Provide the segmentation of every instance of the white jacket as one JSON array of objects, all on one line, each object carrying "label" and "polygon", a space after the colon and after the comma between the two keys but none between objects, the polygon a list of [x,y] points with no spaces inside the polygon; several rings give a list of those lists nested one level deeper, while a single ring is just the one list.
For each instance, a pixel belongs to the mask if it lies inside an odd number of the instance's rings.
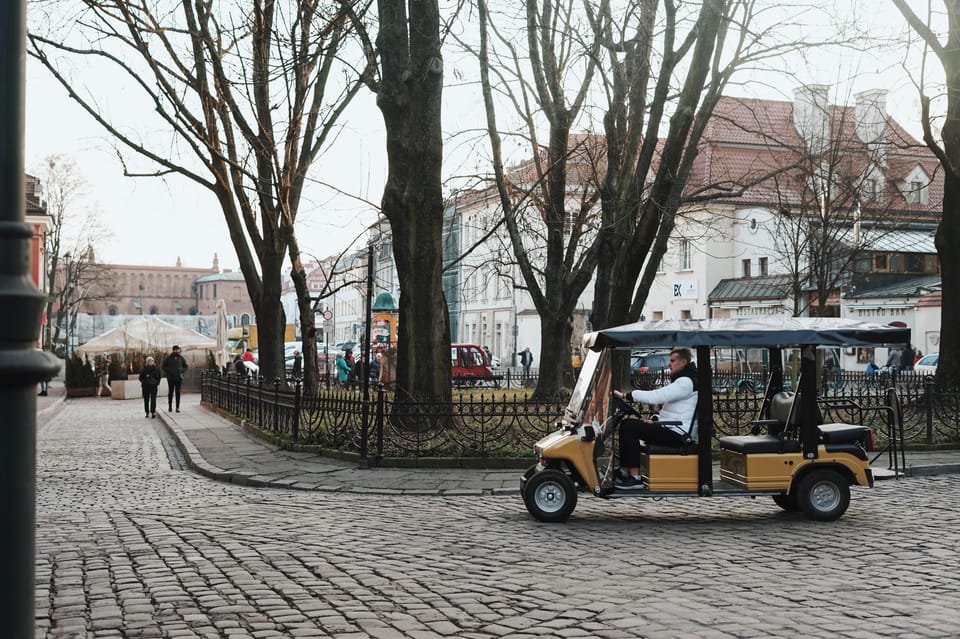
[{"label": "white jacket", "polygon": [[683,426],[663,426],[683,435],[689,434],[695,441],[697,437],[697,423],[692,423],[697,405],[698,393],[694,390],[693,381],[688,377],[684,376],[677,379],[667,386],[649,391],[635,390],[631,392],[631,399],[636,402],[648,404],[663,404],[657,419],[665,421],[681,421]]}]

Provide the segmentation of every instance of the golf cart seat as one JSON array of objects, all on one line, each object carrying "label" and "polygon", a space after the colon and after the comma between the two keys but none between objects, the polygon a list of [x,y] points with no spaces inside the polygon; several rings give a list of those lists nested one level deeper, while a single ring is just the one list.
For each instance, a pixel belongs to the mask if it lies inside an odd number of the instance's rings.
[{"label": "golf cart seat", "polygon": [[[792,453],[802,451],[799,440],[787,436],[799,423],[799,411],[795,409],[796,398],[800,395],[790,392],[782,391],[775,394],[771,399],[767,418],[750,422],[753,426],[752,435],[722,437],[719,441],[720,448],[743,454],[760,453]],[[767,434],[759,434],[765,426]]]},{"label": "golf cart seat", "polygon": [[799,422],[799,411],[794,410],[797,394],[786,391],[782,391],[773,395],[770,401],[767,419],[754,420],[749,423],[753,426],[752,434],[757,435],[766,427],[767,435],[783,436],[785,432],[797,426]]},{"label": "golf cart seat", "polygon": [[[640,450],[641,454],[665,455],[682,455],[697,454],[698,450],[698,445],[697,441],[689,436],[684,436],[683,441],[679,441],[674,444],[652,444],[642,440],[640,442]],[[659,423],[664,426],[672,425],[681,426],[682,422],[678,420],[676,421],[660,421]]]},{"label": "golf cart seat", "polygon": [[820,438],[827,452],[834,453],[849,453],[864,461],[868,458],[865,451],[872,450],[872,432],[869,427],[839,423],[819,424]]}]

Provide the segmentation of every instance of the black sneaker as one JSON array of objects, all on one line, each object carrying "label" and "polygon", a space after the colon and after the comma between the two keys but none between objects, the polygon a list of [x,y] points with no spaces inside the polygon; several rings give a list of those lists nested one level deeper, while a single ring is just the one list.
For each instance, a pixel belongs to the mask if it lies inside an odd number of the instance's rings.
[{"label": "black sneaker", "polygon": [[626,478],[618,479],[615,484],[618,489],[621,489],[633,491],[639,491],[646,490],[646,486],[640,478],[631,475]]}]

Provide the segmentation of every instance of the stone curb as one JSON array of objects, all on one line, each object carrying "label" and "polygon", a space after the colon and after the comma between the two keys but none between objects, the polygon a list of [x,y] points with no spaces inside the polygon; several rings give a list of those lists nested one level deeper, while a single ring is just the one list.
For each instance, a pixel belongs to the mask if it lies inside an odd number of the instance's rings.
[{"label": "stone curb", "polygon": [[187,465],[194,471],[201,475],[216,481],[251,487],[322,492],[330,492],[372,495],[395,496],[443,496],[476,497],[487,495],[504,496],[519,496],[519,489],[498,489],[490,490],[457,488],[453,489],[432,489],[414,488],[406,489],[384,488],[371,488],[352,485],[307,483],[294,478],[279,479],[267,476],[226,470],[217,467],[205,460],[200,452],[176,423],[168,421],[163,413],[157,413],[160,421],[175,441]]}]

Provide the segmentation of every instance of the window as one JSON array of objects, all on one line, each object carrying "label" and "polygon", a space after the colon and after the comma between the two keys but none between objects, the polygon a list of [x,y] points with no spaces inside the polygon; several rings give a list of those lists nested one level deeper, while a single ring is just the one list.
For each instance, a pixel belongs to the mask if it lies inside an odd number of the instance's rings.
[{"label": "window", "polygon": [[875,201],[878,199],[877,186],[877,180],[872,178],[868,178],[863,180],[861,187],[861,197],[863,201]]},{"label": "window", "polygon": [[751,277],[751,259],[743,259],[742,262],[742,277],[748,278]]},{"label": "window", "polygon": [[666,273],[666,253],[661,258],[658,265],[657,269],[657,273]]},{"label": "window", "polygon": [[874,270],[879,271],[887,271],[888,268],[887,263],[887,255],[883,254],[875,255],[873,260],[874,266]]},{"label": "window", "polygon": [[681,312],[680,316],[682,320],[689,320],[692,318],[690,310],[681,310]]},{"label": "window", "polygon": [[928,190],[926,184],[920,180],[910,181],[906,196],[907,202],[915,204],[924,204],[928,203]]},{"label": "window", "polygon": [[118,307],[115,305],[111,305],[109,308],[108,313],[109,315],[114,316],[118,315]]},{"label": "window", "polygon": [[213,285],[213,296],[211,297],[216,298],[217,296],[217,285],[215,282]]},{"label": "window", "polygon": [[924,273],[924,255],[915,253],[905,254],[906,266],[906,272],[915,273]]},{"label": "window", "polygon": [[691,263],[690,244],[688,240],[681,240],[680,247],[680,270],[691,270]]},{"label": "window", "polygon": [[233,289],[233,302],[239,303],[241,300],[240,287],[238,286],[234,286]]},{"label": "window", "polygon": [[764,276],[768,275],[768,257],[759,257],[759,275]]}]

